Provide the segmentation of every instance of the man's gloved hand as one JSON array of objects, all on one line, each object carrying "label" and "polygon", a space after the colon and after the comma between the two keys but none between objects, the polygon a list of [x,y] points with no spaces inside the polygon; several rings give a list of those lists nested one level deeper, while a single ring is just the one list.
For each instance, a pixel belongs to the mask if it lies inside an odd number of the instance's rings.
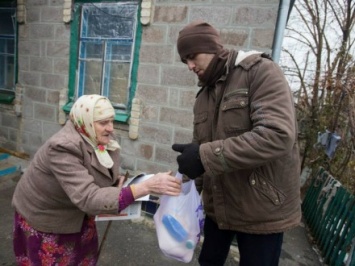
[{"label": "man's gloved hand", "polygon": [[203,174],[205,171],[199,156],[199,145],[195,143],[191,143],[189,144],[173,144],[172,147],[173,150],[181,153],[182,154],[177,157],[178,166],[179,165],[178,171],[183,174],[187,175],[190,179],[194,179],[199,176]]}]

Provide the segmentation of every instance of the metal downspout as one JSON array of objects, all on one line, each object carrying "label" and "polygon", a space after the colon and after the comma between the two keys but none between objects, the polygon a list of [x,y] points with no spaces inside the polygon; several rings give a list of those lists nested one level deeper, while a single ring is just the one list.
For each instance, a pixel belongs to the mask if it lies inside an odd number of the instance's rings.
[{"label": "metal downspout", "polygon": [[274,62],[278,63],[279,62],[282,44],[284,34],[284,30],[285,30],[288,18],[289,13],[291,10],[292,6],[290,9],[290,3],[291,1],[293,6],[294,1],[286,0],[281,0],[279,6],[279,8],[277,20],[273,42],[272,49],[272,57],[274,61]]}]

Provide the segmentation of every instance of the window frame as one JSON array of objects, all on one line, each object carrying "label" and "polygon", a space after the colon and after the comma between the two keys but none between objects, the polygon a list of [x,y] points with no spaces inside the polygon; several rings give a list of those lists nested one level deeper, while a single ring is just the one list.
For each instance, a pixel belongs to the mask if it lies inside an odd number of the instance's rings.
[{"label": "window frame", "polygon": [[[72,106],[75,101],[75,98],[77,94],[76,87],[77,75],[76,71],[78,67],[79,60],[78,59],[79,53],[80,23],[82,6],[87,3],[107,3],[132,2],[134,1],[120,0],[113,1],[111,0],[107,1],[93,0],[76,0],[74,4],[74,8],[72,16],[71,27],[70,26],[71,34],[70,42],[69,65],[68,92],[68,100],[62,109],[66,112],[70,112]],[[133,51],[133,60],[131,63],[130,82],[129,80],[130,86],[128,93],[128,102],[126,110],[118,109],[115,108],[115,115],[114,120],[118,122],[128,123],[132,106],[132,101],[134,97],[137,85],[137,80],[139,60],[139,54],[142,37],[142,26],[140,22],[141,8],[141,2],[140,0],[136,2],[138,7],[137,14],[137,19],[135,37]]]},{"label": "window frame", "polygon": [[[14,70],[13,80],[14,86],[11,90],[3,88],[0,88],[0,103],[8,104],[12,104],[15,97],[16,84],[18,79],[18,31],[17,12],[16,1],[5,1],[0,3],[0,8],[5,9],[13,9],[15,17],[14,18],[15,27],[14,28],[14,39],[13,37],[14,43],[14,55],[13,53],[14,59],[14,67],[13,72]],[[12,5],[15,4],[15,6]]]}]

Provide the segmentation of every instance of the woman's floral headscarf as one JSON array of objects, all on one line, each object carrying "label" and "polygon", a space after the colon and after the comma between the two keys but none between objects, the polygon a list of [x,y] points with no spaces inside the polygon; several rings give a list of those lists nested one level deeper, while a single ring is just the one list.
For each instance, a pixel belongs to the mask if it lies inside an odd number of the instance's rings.
[{"label": "woman's floral headscarf", "polygon": [[70,118],[79,134],[94,148],[97,157],[101,165],[105,166],[106,168],[110,168],[114,165],[112,159],[107,150],[113,150],[120,149],[119,145],[116,140],[112,140],[106,145],[98,145],[96,138],[96,134],[94,128],[94,121],[104,120],[114,116],[115,112],[110,102],[106,97],[99,95],[94,94],[92,95],[84,95],[78,98],[71,109]]}]

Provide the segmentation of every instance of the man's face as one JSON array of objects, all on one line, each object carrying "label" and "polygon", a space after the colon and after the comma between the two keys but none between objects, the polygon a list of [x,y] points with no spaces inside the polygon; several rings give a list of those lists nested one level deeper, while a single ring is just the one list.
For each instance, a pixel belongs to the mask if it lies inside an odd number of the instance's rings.
[{"label": "man's face", "polygon": [[96,139],[98,144],[105,145],[109,143],[110,139],[110,135],[112,134],[113,130],[113,118],[108,118],[110,119],[106,119],[97,121],[94,122],[94,128],[96,135]]},{"label": "man's face", "polygon": [[213,54],[200,53],[198,54],[194,54],[187,56],[188,57],[182,61],[187,64],[189,70],[194,72],[198,77],[200,80],[200,78],[204,73],[212,59],[215,55]]}]

